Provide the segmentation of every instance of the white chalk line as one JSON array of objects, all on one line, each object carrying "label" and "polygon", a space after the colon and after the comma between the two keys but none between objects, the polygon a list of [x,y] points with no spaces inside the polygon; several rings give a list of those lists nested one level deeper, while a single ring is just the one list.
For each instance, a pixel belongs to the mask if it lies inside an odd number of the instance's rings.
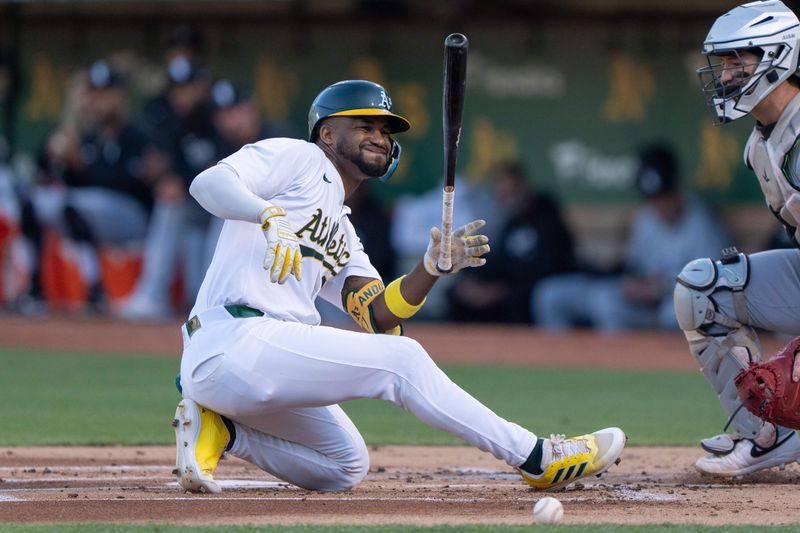
[{"label": "white chalk line", "polygon": [[[371,501],[390,502],[409,501],[443,503],[471,503],[489,501],[485,498],[411,497],[274,497],[270,496],[256,497],[230,496],[187,496],[180,495],[171,497],[133,497],[127,496],[123,498],[113,497],[107,497],[71,498],[57,501],[75,501],[81,503],[93,501],[97,502],[106,501],[180,501],[197,502],[224,501],[286,501],[290,502],[297,501],[311,502],[316,501],[334,502],[341,501]],[[41,501],[43,500],[29,500],[10,495],[0,495],[0,505],[7,502]]]},{"label": "white chalk line", "polygon": [[[94,476],[90,477],[74,476],[44,477],[27,477],[3,478],[3,483],[13,484],[34,483],[40,482],[45,483],[79,482],[103,482],[126,481],[163,481],[169,486],[178,486],[176,481],[169,482],[168,480],[174,480],[176,476],[160,476],[151,475],[147,476],[114,476],[100,477]],[[270,481],[258,479],[241,479],[237,480],[217,480],[222,487],[241,488],[269,488],[292,487],[288,483],[279,481]]]},{"label": "white chalk line", "polygon": [[[0,490],[0,494],[5,493],[15,494],[46,493],[71,493],[86,492],[90,491],[95,492],[99,491],[106,492],[118,492],[122,491],[127,492],[138,489],[130,486],[122,487],[118,486],[116,487],[64,487],[32,488],[21,488]],[[166,488],[162,485],[155,486],[145,486],[140,490],[155,491],[162,491]]]},{"label": "white chalk line", "polygon": [[170,471],[174,466],[158,465],[109,465],[87,466],[54,466],[56,467],[37,465],[22,465],[20,466],[10,466],[0,467],[0,472],[17,472],[40,473],[46,469],[51,472],[69,471],[82,472],[100,472],[109,471],[113,472],[130,470],[139,471]]},{"label": "white chalk line", "polygon": [[[11,487],[4,487],[5,484],[51,483],[82,482],[82,483],[131,481],[138,482],[165,482],[158,488],[178,488],[178,481],[167,481],[174,480],[174,476],[123,476],[101,477],[81,477],[77,476],[69,477],[39,478],[4,478],[0,491],[9,489],[16,490],[24,490]],[[240,479],[238,480],[218,480],[218,484],[224,488],[234,489],[257,488],[274,489],[278,488],[300,490],[285,482],[254,479]],[[115,487],[118,488],[137,488],[130,485]],[[84,486],[79,488],[93,488]]]},{"label": "white chalk line", "polygon": [[49,483],[72,482],[84,482],[91,481],[104,482],[115,481],[160,480],[167,480],[175,476],[125,476],[93,477],[64,476],[62,477],[37,477],[15,478],[3,478],[3,483],[34,483],[38,482]]}]

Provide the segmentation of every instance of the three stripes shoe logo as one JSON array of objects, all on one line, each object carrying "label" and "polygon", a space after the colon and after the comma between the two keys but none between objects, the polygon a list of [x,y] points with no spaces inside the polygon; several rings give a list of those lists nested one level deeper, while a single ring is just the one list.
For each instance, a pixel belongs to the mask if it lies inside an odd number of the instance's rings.
[{"label": "three stripes shoe logo", "polygon": [[[572,465],[566,470],[566,474],[562,478],[562,474],[564,474],[565,469],[561,468],[557,471],[551,484],[555,484],[561,481],[566,481],[571,478],[576,479],[580,477],[588,464],[588,460],[579,465]],[[577,466],[577,473],[575,471]],[[574,478],[572,477],[574,472]]]}]

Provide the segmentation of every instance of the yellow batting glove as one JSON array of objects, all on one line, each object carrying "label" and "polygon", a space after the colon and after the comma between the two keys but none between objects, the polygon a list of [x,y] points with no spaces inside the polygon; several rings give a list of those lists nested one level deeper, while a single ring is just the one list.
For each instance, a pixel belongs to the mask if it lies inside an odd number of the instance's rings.
[{"label": "yellow batting glove", "polygon": [[299,281],[301,277],[301,266],[302,256],[300,251],[299,240],[291,228],[286,218],[287,212],[280,206],[269,206],[262,211],[258,219],[267,242],[267,249],[263,264],[264,269],[270,273],[270,281],[283,284],[291,273]]}]

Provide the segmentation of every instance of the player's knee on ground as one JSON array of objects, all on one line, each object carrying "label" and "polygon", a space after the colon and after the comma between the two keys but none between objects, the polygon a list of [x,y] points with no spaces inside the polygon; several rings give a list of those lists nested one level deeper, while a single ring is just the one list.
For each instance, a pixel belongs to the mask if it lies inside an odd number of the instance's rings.
[{"label": "player's knee on ground", "polygon": [[295,483],[303,488],[311,490],[328,491],[341,491],[350,490],[359,484],[366,476],[369,470],[369,457],[368,450],[362,438],[357,442],[351,442],[352,445],[344,449],[335,457],[327,457],[337,465],[333,468],[319,469],[320,476],[316,479],[311,479]]},{"label": "player's knee on ground", "polygon": [[369,470],[369,454],[365,444],[362,440],[359,446],[353,448],[351,457],[341,463],[341,477],[339,481],[339,488],[333,490],[350,490],[360,483],[366,476]]}]

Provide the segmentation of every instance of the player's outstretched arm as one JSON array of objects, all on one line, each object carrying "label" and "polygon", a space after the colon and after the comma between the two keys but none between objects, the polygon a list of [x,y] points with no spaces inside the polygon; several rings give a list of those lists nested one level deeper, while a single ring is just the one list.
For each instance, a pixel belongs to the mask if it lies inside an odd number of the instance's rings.
[{"label": "player's outstretched arm", "polygon": [[261,223],[260,217],[263,211],[272,204],[249,190],[233,168],[226,164],[220,163],[202,172],[192,181],[189,191],[202,207],[219,218]]},{"label": "player's outstretched arm", "polygon": [[474,232],[485,225],[485,220],[475,220],[453,232],[452,247],[452,270],[446,274],[435,269],[441,243],[441,230],[432,227],[429,245],[423,260],[408,274],[393,281],[384,288],[380,280],[365,278],[348,278],[345,284],[343,295],[346,308],[354,318],[365,330],[377,333],[388,332],[396,332],[402,321],[414,315],[424,304],[427,295],[439,277],[457,272],[464,268],[482,266],[487,261],[483,256],[490,251],[487,235],[474,235]]}]

